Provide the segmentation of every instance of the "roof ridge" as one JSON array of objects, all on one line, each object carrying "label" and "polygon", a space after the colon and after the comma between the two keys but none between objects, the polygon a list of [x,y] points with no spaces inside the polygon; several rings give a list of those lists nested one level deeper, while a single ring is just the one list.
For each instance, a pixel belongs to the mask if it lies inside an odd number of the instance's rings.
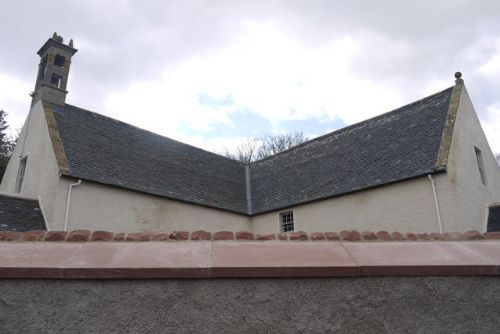
[{"label": "roof ridge", "polygon": [[172,138],[140,127],[120,120],[100,113],[85,109],[69,104],[65,104],[65,108],[66,107],[77,109],[75,110],[89,113],[94,114],[112,121],[116,122],[129,127],[137,129],[141,131],[147,132],[156,136],[176,142],[183,145],[191,147],[200,151],[202,151],[215,156],[219,158],[222,158],[230,161],[235,162],[243,166],[247,165],[246,164],[237,160],[233,159],[217,153],[213,152],[207,150]]},{"label": "roof ridge", "polygon": [[344,127],[322,135],[311,139],[305,142],[280,152],[270,156],[251,162],[250,165],[253,165],[263,161],[271,159],[279,155],[285,154],[290,152],[294,150],[308,145],[313,142],[319,141],[329,137],[352,129],[386,116],[392,113],[395,113],[403,109],[419,103],[425,100],[433,97],[443,93],[451,89],[456,86],[452,86],[443,90],[427,96],[397,108],[372,117],[350,125]]}]

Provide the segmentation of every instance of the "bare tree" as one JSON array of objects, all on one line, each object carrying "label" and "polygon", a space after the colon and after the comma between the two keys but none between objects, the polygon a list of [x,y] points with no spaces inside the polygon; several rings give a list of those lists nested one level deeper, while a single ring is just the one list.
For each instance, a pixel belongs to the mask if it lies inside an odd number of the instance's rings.
[{"label": "bare tree", "polygon": [[270,135],[260,138],[256,137],[248,139],[237,147],[233,152],[225,148],[225,156],[244,163],[247,163],[265,158],[284,151],[307,141],[309,139],[301,132],[295,132],[293,133],[278,135]]},{"label": "bare tree", "polygon": [[235,151],[231,151],[226,147],[224,155],[229,158],[245,163],[249,163],[258,159],[258,151],[261,144],[258,138],[249,138],[244,142],[236,147]]}]

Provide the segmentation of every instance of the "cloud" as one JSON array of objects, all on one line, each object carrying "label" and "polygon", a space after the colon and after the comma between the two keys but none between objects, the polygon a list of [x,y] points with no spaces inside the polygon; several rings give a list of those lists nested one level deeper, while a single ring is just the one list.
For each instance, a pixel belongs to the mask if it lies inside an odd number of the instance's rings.
[{"label": "cloud", "polygon": [[[452,85],[454,71],[461,70],[483,125],[492,128],[488,106],[500,105],[499,46],[500,24],[498,20],[500,2],[494,0],[449,2],[440,0],[426,0],[403,3],[389,0],[340,2],[323,0],[230,1],[226,0],[161,1],[93,0],[74,2],[48,0],[38,1],[4,2],[0,28],[11,33],[0,34],[0,44],[8,47],[8,52],[0,53],[0,80],[19,92],[0,93],[0,101],[10,113],[10,121],[17,126],[21,125],[29,107],[29,99],[25,95],[33,87],[38,57],[35,52],[54,31],[74,40],[79,51],[74,58],[70,75],[68,103],[106,114],[156,132],[213,148],[225,141],[232,143],[234,138],[256,135],[260,122],[264,131],[281,132],[292,122],[296,128],[303,122],[309,129],[312,122],[336,122],[349,124],[392,109]],[[488,132],[494,150],[500,151],[496,133]],[[239,123],[251,124],[247,129]]]}]

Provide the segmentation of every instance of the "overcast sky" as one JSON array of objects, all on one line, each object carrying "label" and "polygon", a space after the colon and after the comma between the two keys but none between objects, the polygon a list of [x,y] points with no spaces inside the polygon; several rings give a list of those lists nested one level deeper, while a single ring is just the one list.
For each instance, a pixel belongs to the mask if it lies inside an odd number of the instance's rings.
[{"label": "overcast sky", "polygon": [[309,136],[317,136],[401,106],[454,85],[454,71],[460,70],[493,150],[500,153],[500,1],[438,1],[314,1],[256,1],[128,1],[124,0],[104,1],[17,1],[0,0],[0,107],[9,113],[8,121],[15,128],[21,128],[28,111],[30,100],[28,93],[33,89],[39,58],[36,52],[55,30],[68,42],[71,37],[78,52],[73,58],[69,81],[67,102],[197,146],[218,152],[238,144],[246,137],[300,131]]}]

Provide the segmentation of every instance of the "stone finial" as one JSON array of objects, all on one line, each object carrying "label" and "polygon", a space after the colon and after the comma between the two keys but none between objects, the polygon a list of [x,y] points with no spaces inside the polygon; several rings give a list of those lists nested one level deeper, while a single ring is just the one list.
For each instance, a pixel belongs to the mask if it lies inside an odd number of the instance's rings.
[{"label": "stone finial", "polygon": [[73,39],[70,39],[68,46],[72,48],[74,47],[73,44]]},{"label": "stone finial", "polygon": [[58,42],[61,43],[63,43],[63,37],[57,34],[57,32],[54,32],[52,38],[53,39]]},{"label": "stone finial", "polygon": [[455,81],[456,84],[460,84],[463,83],[462,74],[461,72],[456,72],[454,76],[455,76],[456,80]]}]

